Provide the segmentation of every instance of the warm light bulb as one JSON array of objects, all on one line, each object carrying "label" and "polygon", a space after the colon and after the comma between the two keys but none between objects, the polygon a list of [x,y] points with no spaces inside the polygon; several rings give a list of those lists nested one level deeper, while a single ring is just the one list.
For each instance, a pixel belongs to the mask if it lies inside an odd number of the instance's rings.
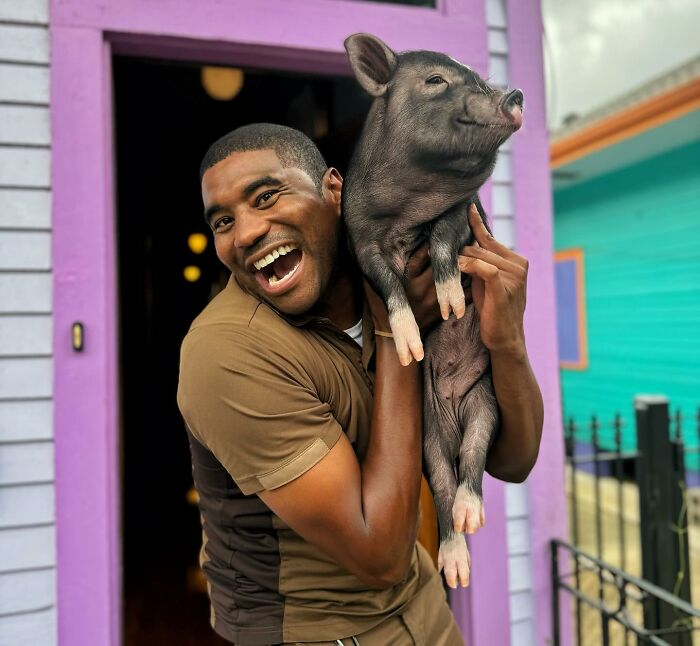
[{"label": "warm light bulb", "polygon": [[191,265],[185,267],[183,271],[184,278],[189,282],[195,282],[199,280],[201,276],[201,269],[197,266]]},{"label": "warm light bulb", "polygon": [[194,254],[202,254],[207,247],[208,241],[206,235],[199,233],[193,233],[188,236],[187,242],[190,249]]},{"label": "warm light bulb", "polygon": [[205,66],[201,68],[201,82],[208,95],[215,100],[224,101],[232,100],[239,93],[243,86],[244,80],[244,74],[241,69],[235,68],[212,66]]}]

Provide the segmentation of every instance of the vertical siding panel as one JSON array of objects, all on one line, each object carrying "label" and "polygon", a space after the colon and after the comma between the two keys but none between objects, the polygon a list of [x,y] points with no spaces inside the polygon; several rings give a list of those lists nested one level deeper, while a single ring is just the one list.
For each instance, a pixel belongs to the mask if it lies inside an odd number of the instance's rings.
[{"label": "vertical siding panel", "polygon": [[0,21],[17,22],[21,22],[46,26],[49,21],[49,9],[47,0],[0,0]]},{"label": "vertical siding panel", "polygon": [[[55,527],[51,525],[44,526],[7,528],[0,531],[0,572],[39,568],[55,567]],[[0,628],[3,628],[2,619],[0,617]]]},{"label": "vertical siding panel", "polygon": [[54,457],[52,437],[52,372],[51,257],[49,81],[49,0],[0,0],[0,127],[0,314],[0,485],[0,646],[51,646],[56,643],[55,518]]},{"label": "vertical siding panel", "polygon": [[41,106],[0,105],[0,144],[13,144],[50,145],[50,131],[49,108]]},{"label": "vertical siding panel", "polygon": [[54,567],[49,568],[0,574],[0,606],[5,614],[24,612],[36,608],[52,606],[54,602],[55,572]]},{"label": "vertical siding panel", "polygon": [[[557,366],[555,293],[552,255],[552,223],[542,55],[542,26],[540,0],[505,0],[508,29],[508,83],[523,90],[526,106],[524,127],[510,140],[514,175],[512,191],[516,215],[514,222],[516,248],[530,260],[528,303],[525,325],[532,368],[538,380],[544,402],[544,425],[539,457],[526,483],[529,506],[531,590],[534,614],[531,622],[513,624],[513,640],[522,636],[521,630],[528,633],[531,643],[546,644],[552,641],[552,611],[549,542],[552,537],[566,535],[566,510],[563,459],[563,435],[561,429],[559,371]],[[570,615],[568,609],[568,600],[562,599],[560,615],[562,644],[570,644]]]},{"label": "vertical siding panel", "polygon": [[[511,624],[510,638],[512,646],[528,646],[534,643],[534,607],[532,589],[532,568],[530,548],[529,519],[526,484],[506,484],[505,489],[505,500],[507,523],[507,539],[509,559],[510,620]],[[514,215],[512,145],[510,140],[501,148],[492,179],[492,219],[494,236],[508,247],[516,248]],[[493,84],[504,89],[509,86],[508,26],[505,0],[486,0],[486,13],[489,32],[489,77]]]},{"label": "vertical siding panel", "polygon": [[48,150],[40,148],[20,147],[0,148],[0,186],[19,187],[24,187],[36,189],[48,189],[50,181],[50,154]]},{"label": "vertical siding panel", "polygon": [[56,630],[56,612],[54,607],[42,611],[26,614],[10,615],[2,619],[0,625],[0,646],[52,646],[57,643]]},{"label": "vertical siding panel", "polygon": [[[49,190],[40,190],[16,188],[0,188],[0,228],[43,229],[49,229],[51,225],[50,201],[51,195]],[[0,92],[2,87],[0,80]]]},{"label": "vertical siding panel", "polygon": [[49,64],[49,41],[48,30],[43,27],[0,24],[0,60],[27,63],[38,63]]},{"label": "vertical siding panel", "polygon": [[51,314],[51,274],[47,272],[40,273],[26,272],[2,272],[0,276],[0,314]]},{"label": "vertical siding panel", "polygon": [[0,101],[23,103],[31,105],[48,105],[49,99],[49,71],[48,66],[31,66],[9,63],[0,63]]},{"label": "vertical siding panel", "polygon": [[52,347],[51,315],[17,316],[0,316],[0,356],[27,355],[50,355]]},{"label": "vertical siding panel", "polygon": [[53,444],[50,440],[45,442],[18,443],[0,444],[0,485],[29,484],[33,482],[46,482],[53,481],[54,473],[53,456],[54,458]]},{"label": "vertical siding panel", "polygon": [[52,483],[40,485],[34,484],[12,487],[0,487],[0,528],[14,527],[22,525],[32,525],[53,523],[55,519],[54,506],[54,487]]},{"label": "vertical siding panel", "polygon": [[43,440],[51,439],[53,435],[53,410],[50,398],[40,400],[30,400],[0,401],[0,442],[13,442]]}]

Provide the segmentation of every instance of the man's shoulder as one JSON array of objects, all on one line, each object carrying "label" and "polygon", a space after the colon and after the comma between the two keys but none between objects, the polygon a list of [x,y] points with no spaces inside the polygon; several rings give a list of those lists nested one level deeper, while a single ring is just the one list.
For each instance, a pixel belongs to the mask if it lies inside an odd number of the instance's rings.
[{"label": "man's shoulder", "polygon": [[225,325],[246,328],[254,316],[261,302],[240,288],[232,277],[228,283],[205,307],[192,323],[189,330],[188,335],[201,328],[215,327],[219,325]]},{"label": "man's shoulder", "polygon": [[305,337],[303,331],[287,321],[262,301],[241,289],[232,278],[224,289],[214,297],[193,322],[183,342],[182,350],[183,358],[192,351],[222,358],[226,356],[232,358],[251,351],[257,354],[263,352],[269,356],[282,355],[289,357],[299,352],[305,354],[308,350],[309,339]]}]

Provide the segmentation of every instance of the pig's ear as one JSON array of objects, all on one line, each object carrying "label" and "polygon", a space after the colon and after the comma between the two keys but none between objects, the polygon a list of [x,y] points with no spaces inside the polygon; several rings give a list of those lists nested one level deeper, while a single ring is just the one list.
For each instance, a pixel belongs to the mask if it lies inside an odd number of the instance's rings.
[{"label": "pig's ear", "polygon": [[393,75],[397,65],[397,55],[382,41],[373,35],[362,33],[352,35],[346,39],[344,44],[354,73],[361,86],[371,95],[377,97],[382,95],[386,92],[387,84]]}]

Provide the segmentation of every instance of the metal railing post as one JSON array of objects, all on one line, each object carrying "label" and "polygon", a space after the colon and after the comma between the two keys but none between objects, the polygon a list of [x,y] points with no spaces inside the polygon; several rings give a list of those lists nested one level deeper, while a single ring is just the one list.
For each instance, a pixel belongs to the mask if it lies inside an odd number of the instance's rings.
[{"label": "metal railing post", "polygon": [[558,545],[554,542],[550,542],[551,566],[551,578],[552,610],[552,632],[553,646],[560,646],[560,612],[559,595],[560,595],[559,580]]},{"label": "metal railing post", "polygon": [[[690,601],[687,540],[679,541],[679,531],[687,531],[687,520],[685,528],[677,527],[683,518],[685,483],[678,479],[683,476],[683,459],[679,460],[677,446],[672,440],[669,433],[669,408],[667,398],[658,396],[637,396],[635,400],[637,442],[640,455],[636,471],[637,483],[639,487],[641,545],[642,557],[642,577],[655,585]],[[669,629],[677,619],[666,605],[651,598],[644,608],[644,625],[648,630]],[[681,645],[690,644],[690,635],[677,634],[668,643]]]}]

